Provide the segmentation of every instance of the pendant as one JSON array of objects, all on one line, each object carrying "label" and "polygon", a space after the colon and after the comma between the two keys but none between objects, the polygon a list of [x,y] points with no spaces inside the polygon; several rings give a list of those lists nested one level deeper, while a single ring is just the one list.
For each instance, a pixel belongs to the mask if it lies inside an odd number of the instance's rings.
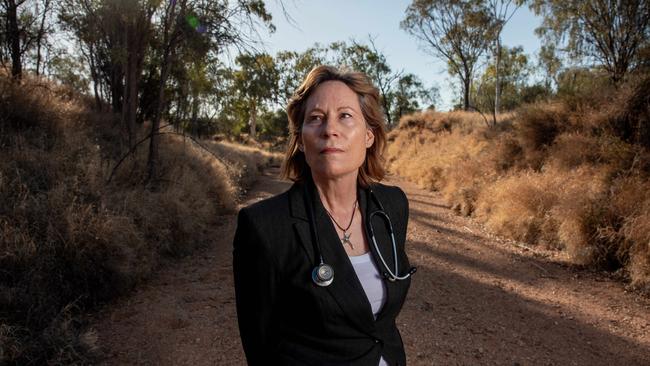
[{"label": "pendant", "polygon": [[341,240],[343,244],[348,244],[354,251],[354,248],[352,244],[349,239],[351,235],[351,233],[345,233],[344,231],[344,235],[342,239],[341,237]]}]

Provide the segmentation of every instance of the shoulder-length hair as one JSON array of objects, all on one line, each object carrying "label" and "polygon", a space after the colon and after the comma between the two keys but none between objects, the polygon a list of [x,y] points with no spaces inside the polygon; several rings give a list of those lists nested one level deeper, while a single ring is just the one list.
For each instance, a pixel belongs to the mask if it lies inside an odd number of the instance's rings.
[{"label": "shoulder-length hair", "polygon": [[289,123],[290,138],[282,168],[281,176],[296,182],[302,182],[312,175],[306,161],[304,153],[298,149],[298,142],[305,116],[306,101],[319,85],[327,81],[339,81],[344,83],[357,94],[362,113],[368,128],[371,128],[374,135],[374,143],[366,151],[366,159],[359,169],[358,180],[359,185],[366,188],[374,181],[380,181],[385,176],[384,159],[383,155],[386,145],[386,131],[384,115],[380,102],[379,91],[364,73],[351,71],[343,71],[331,66],[318,66],[311,70],[289,101],[287,108],[287,112]]}]

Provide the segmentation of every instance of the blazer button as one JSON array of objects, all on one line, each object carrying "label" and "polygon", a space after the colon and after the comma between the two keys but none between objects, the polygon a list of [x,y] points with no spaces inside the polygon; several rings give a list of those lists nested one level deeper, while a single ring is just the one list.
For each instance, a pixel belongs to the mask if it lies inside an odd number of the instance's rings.
[{"label": "blazer button", "polygon": [[374,341],[376,344],[380,343],[381,341],[380,340],[375,338]]}]

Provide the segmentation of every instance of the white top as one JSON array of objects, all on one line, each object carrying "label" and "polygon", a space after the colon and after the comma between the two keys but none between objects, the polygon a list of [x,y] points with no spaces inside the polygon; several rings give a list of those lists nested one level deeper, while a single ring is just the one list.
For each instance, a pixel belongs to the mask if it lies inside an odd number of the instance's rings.
[{"label": "white top", "polygon": [[[369,252],[359,256],[349,256],[352,265],[368,299],[372,309],[373,314],[376,320],[377,315],[386,301],[386,290],[385,285],[375,262],[371,257],[371,253]],[[387,366],[386,362],[382,357],[379,362],[379,366]]]}]

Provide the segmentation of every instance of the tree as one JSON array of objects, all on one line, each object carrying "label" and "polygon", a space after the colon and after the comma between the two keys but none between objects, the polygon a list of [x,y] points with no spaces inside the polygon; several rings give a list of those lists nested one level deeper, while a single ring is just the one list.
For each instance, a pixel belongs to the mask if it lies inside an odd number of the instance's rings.
[{"label": "tree", "polygon": [[3,9],[6,15],[6,40],[11,58],[12,62],[11,72],[14,79],[20,79],[22,76],[22,56],[20,40],[21,30],[19,23],[19,9],[27,0],[3,0],[4,9]]},{"label": "tree", "polygon": [[501,61],[501,33],[504,27],[522,4],[524,0],[489,0],[487,4],[493,21],[495,26],[494,35],[495,80],[494,109],[494,119],[493,123],[496,123],[496,117],[499,113],[501,92],[500,71]]},{"label": "tree", "polygon": [[542,70],[544,74],[544,79],[545,87],[550,90],[552,89],[553,85],[557,86],[558,82],[558,74],[562,67],[562,63],[561,59],[557,55],[556,47],[552,44],[541,45],[538,55],[538,68]]},{"label": "tree", "polygon": [[592,59],[600,63],[608,73],[611,80],[616,84],[625,78],[629,71],[635,69],[643,61],[640,57],[640,50],[649,45],[650,31],[650,2],[646,0],[592,0],[588,1],[578,0],[536,0],[530,5],[536,14],[543,16],[544,20],[542,26],[536,30],[544,38],[546,43],[560,44],[566,39],[565,49],[571,57],[578,59],[585,57]]},{"label": "tree", "polygon": [[365,44],[355,40],[335,42],[326,47],[317,44],[301,53],[290,51],[279,52],[275,59],[279,74],[280,103],[284,106],[289,98],[312,68],[321,64],[329,64],[365,73],[379,90],[382,105],[388,126],[392,127],[403,114],[411,112],[420,108],[420,103],[433,104],[437,98],[437,88],[426,88],[422,82],[413,74],[406,74],[402,71],[393,72],[384,54],[377,49],[373,38],[369,36],[369,43]]},{"label": "tree", "polygon": [[98,107],[102,105],[102,97],[108,95],[113,112],[121,114],[131,138],[134,122],[146,116],[151,119],[151,128],[149,136],[149,156],[147,166],[147,182],[156,183],[156,168],[159,159],[157,138],[162,120],[172,111],[186,119],[188,110],[197,122],[203,93],[208,89],[202,85],[207,68],[203,66],[214,62],[227,47],[234,46],[241,50],[247,49],[254,43],[258,26],[262,24],[272,32],[271,15],[267,12],[262,0],[167,0],[62,0],[60,19],[63,27],[74,35],[80,45],[79,49],[88,63]]},{"label": "tree", "polygon": [[48,34],[52,32],[51,25],[48,21],[53,8],[51,0],[42,0],[42,7],[39,11],[39,3],[36,3],[36,9],[35,15],[40,17],[39,25],[36,34],[36,50],[35,71],[38,76],[41,72],[42,54],[43,48],[46,46],[45,43]]},{"label": "tree", "polygon": [[67,53],[61,53],[53,56],[50,62],[51,76],[60,82],[71,87],[75,90],[81,91],[84,90],[88,90],[89,86],[89,80],[85,77],[85,73],[80,71],[84,66],[83,60],[77,58]]},{"label": "tree", "polygon": [[278,102],[283,109],[287,104],[290,98],[309,72],[315,67],[319,65],[328,63],[327,58],[327,50],[316,43],[315,45],[300,53],[293,51],[282,51],[277,53],[275,59],[276,66],[279,74],[278,96]]},{"label": "tree", "polygon": [[523,48],[521,46],[512,48],[502,47],[501,54],[502,54],[500,71],[501,77],[497,79],[497,63],[496,59],[491,60],[488,64],[480,78],[475,82],[476,87],[474,91],[476,108],[481,111],[486,111],[491,110],[493,114],[493,119],[492,124],[496,123],[496,89],[494,85],[498,80],[502,85],[499,91],[502,95],[502,106],[504,110],[512,110],[522,103],[522,98],[527,87],[528,80],[532,70],[527,57],[523,52]]},{"label": "tree", "polygon": [[176,60],[177,54],[183,50],[183,44],[199,34],[207,39],[207,43],[198,42],[199,45],[204,45],[216,55],[228,46],[248,47],[251,40],[248,35],[256,29],[258,18],[273,32],[272,16],[267,12],[263,2],[259,0],[239,0],[235,2],[208,0],[172,0],[164,6],[160,16],[161,21],[157,32],[162,35],[159,41],[158,53],[161,61],[157,96],[151,127],[148,164],[148,181],[156,178],[156,167],[159,159],[157,134],[165,105],[165,93],[170,67]]},{"label": "tree", "polygon": [[369,37],[369,46],[353,40],[350,45],[344,42],[335,42],[330,45],[330,49],[335,52],[335,63],[341,66],[346,66],[354,70],[365,73],[371,80],[379,90],[382,105],[388,126],[392,126],[392,115],[391,110],[393,102],[392,99],[392,92],[395,83],[404,71],[393,72],[386,59],[385,55],[376,49],[373,37]]},{"label": "tree", "polygon": [[396,124],[403,115],[412,113],[422,108],[422,104],[427,106],[427,108],[435,108],[434,104],[439,98],[439,93],[436,87],[426,88],[420,79],[415,75],[410,73],[401,76],[397,82],[391,98],[393,102],[392,111],[392,119]]},{"label": "tree", "polygon": [[279,76],[273,58],[267,54],[262,53],[251,55],[243,54],[237,57],[236,62],[241,68],[234,72],[234,86],[243,102],[248,108],[248,121],[250,138],[256,139],[256,124],[258,115],[265,103],[277,100],[276,95]]},{"label": "tree", "polygon": [[407,7],[405,19],[401,23],[401,27],[419,40],[425,49],[435,57],[439,57],[447,62],[450,74],[457,76],[462,86],[463,100],[463,106],[466,111],[470,108],[470,90],[478,60],[486,50],[493,37],[495,26],[490,15],[480,0],[415,0]]},{"label": "tree", "polygon": [[96,106],[98,110],[102,110],[103,100],[113,105],[112,100],[108,100],[107,95],[114,96],[104,92],[107,89],[106,84],[111,80],[108,76],[108,69],[111,62],[107,36],[101,25],[103,19],[99,17],[99,13],[100,5],[99,1],[83,0],[63,0],[61,4],[58,16],[62,30],[69,32],[78,46],[78,51],[87,64],[92,83]]},{"label": "tree", "polygon": [[0,23],[5,27],[2,32],[0,38],[4,41],[2,46],[11,59],[11,68],[12,78],[16,80],[21,79],[25,63],[26,56],[36,48],[36,69],[37,75],[40,71],[41,57],[41,51],[46,34],[50,30],[46,21],[51,10],[51,0],[1,0],[0,7],[2,10],[2,19]]}]

